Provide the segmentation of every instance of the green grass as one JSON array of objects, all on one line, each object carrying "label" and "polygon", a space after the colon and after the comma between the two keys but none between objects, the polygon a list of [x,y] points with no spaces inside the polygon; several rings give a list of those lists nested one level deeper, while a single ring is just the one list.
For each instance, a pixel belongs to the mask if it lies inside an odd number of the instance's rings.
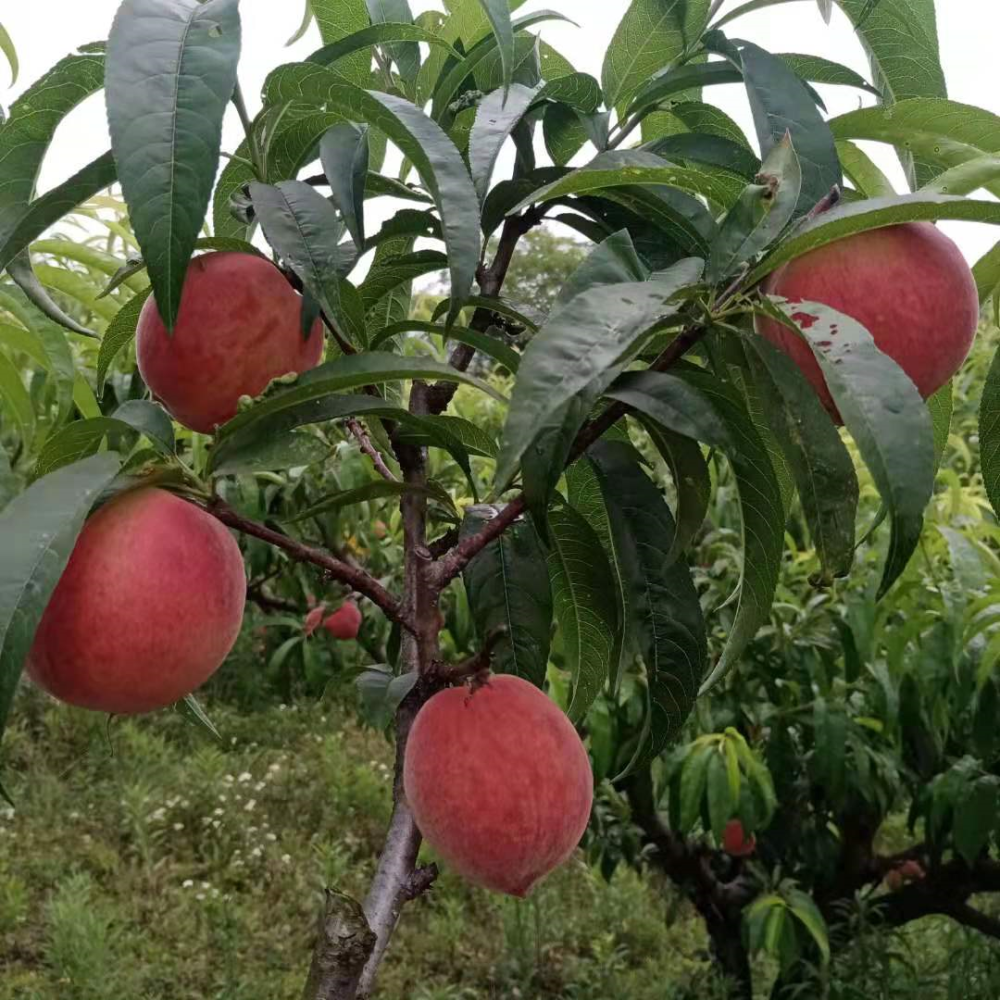
[{"label": "green grass", "polygon": [[[225,738],[222,746],[174,712],[116,721],[60,706],[24,685],[5,744],[4,779],[18,806],[0,814],[0,1000],[284,1000],[301,994],[324,884],[361,896],[371,874],[389,804],[391,748],[382,735],[359,727],[350,708],[305,703],[249,714],[208,702],[209,713]],[[445,872],[432,892],[408,908],[383,970],[380,994],[386,1000],[462,1000],[495,997],[654,1000],[713,996],[702,928],[675,899],[623,869],[608,885],[578,858],[546,883],[531,901],[517,902],[479,892]]]},{"label": "green grass", "polygon": [[[252,658],[242,651],[220,673],[204,703],[224,738],[221,745],[177,713],[114,720],[61,706],[23,684],[4,743],[3,778],[18,808],[0,807],[0,1000],[299,1000],[325,885],[362,897],[371,874],[389,807],[392,748],[381,734],[359,726],[349,696],[333,694],[326,702],[236,710],[231,699],[260,704],[259,692],[241,689]],[[702,924],[669,886],[621,867],[608,884],[579,856],[543,884],[531,900],[520,902],[480,892],[445,871],[431,892],[407,907],[380,977],[379,1000],[719,1000],[724,995],[713,975]],[[886,940],[874,933],[862,937],[826,976],[830,1000],[991,1000],[1000,994],[1000,949],[992,942],[933,919]],[[765,998],[769,970],[760,969],[758,997]]]}]

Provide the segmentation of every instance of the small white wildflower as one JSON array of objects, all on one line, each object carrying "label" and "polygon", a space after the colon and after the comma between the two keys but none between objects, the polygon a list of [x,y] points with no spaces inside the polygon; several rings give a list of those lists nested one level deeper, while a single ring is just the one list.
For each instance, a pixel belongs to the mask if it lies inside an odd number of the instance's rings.
[{"label": "small white wildflower", "polygon": [[179,822],[172,825],[175,832],[181,832],[184,828],[184,824]]},{"label": "small white wildflower", "polygon": [[244,810],[250,812],[255,808],[256,804],[256,799],[249,799],[244,806]]},{"label": "small white wildflower", "polygon": [[233,867],[236,868],[243,867],[245,863],[242,859],[238,859],[233,862]]},{"label": "small white wildflower", "polygon": [[232,774],[226,774],[223,779],[223,782],[227,784],[232,784],[235,779]]},{"label": "small white wildflower", "polygon": [[213,812],[213,816],[220,816],[224,815],[224,811],[221,807],[217,807]]},{"label": "small white wildflower", "polygon": [[225,795],[221,795],[221,793],[218,797],[218,801],[219,801],[224,803],[228,801],[228,797]]},{"label": "small white wildflower", "polygon": [[221,825],[221,821],[217,820],[213,820],[211,823],[213,829],[219,829]]},{"label": "small white wildflower", "polygon": [[277,840],[277,836],[272,832],[268,832],[266,835],[266,839],[271,842],[275,842]]},{"label": "small white wildflower", "polygon": [[235,745],[237,743],[237,739],[235,736],[231,738],[231,745]]},{"label": "small white wildflower", "polygon": [[191,888],[194,884],[193,880],[189,879],[185,879],[182,884],[182,888]]},{"label": "small white wildflower", "polygon": [[286,854],[281,857],[281,862],[284,864],[290,864],[291,860],[291,856],[288,854]]},{"label": "small white wildflower", "polygon": [[210,883],[204,881],[200,883],[200,887],[204,890],[206,890],[210,888]]},{"label": "small white wildflower", "polygon": [[257,832],[259,827],[255,826],[250,826],[247,831],[248,833],[253,834]]},{"label": "small white wildflower", "polygon": [[244,771],[239,775],[238,779],[237,779],[239,783],[245,783],[252,780],[252,773]]},{"label": "small white wildflower", "polygon": [[195,899],[199,901],[204,901],[205,897],[204,893],[197,893]]},{"label": "small white wildflower", "polygon": [[279,711],[283,711],[287,709],[287,705],[283,703],[282,703],[278,705],[278,709]]},{"label": "small white wildflower", "polygon": [[[79,812],[73,811],[69,813],[69,820],[76,820],[80,818]],[[162,812],[162,810],[158,810],[157,812]]]},{"label": "small white wildflower", "polygon": [[[272,763],[268,768],[268,772],[273,774],[280,771],[280,764],[276,763]],[[9,811],[13,814],[13,809]]]},{"label": "small white wildflower", "polygon": [[262,855],[262,850],[260,847],[256,847],[252,850],[251,855],[252,857],[257,858]]},{"label": "small white wildflower", "polygon": [[254,786],[254,790],[258,792],[262,791],[266,786],[264,781],[260,781]]}]

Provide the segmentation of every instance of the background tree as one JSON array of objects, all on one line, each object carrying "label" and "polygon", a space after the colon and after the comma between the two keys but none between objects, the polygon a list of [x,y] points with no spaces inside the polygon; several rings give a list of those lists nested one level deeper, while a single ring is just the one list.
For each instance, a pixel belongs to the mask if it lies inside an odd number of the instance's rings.
[{"label": "background tree", "polygon": [[[476,688],[490,667],[548,688],[587,739],[599,773],[625,794],[654,856],[689,892],[708,922],[717,959],[749,996],[747,954],[764,947],[782,960],[778,991],[799,984],[798,956],[822,967],[846,903],[894,872],[900,891],[875,907],[888,924],[939,911],[990,934],[993,922],[969,904],[972,893],[991,889],[996,796],[989,748],[968,754],[971,722],[961,712],[991,697],[990,659],[968,660],[966,642],[946,634],[952,672],[938,681],[910,669],[909,645],[942,641],[941,613],[958,601],[938,577],[915,619],[899,632],[846,602],[811,626],[828,641],[795,651],[790,678],[774,678],[761,669],[785,611],[782,561],[792,560],[807,534],[816,546],[810,585],[828,587],[851,570],[871,584],[871,598],[926,584],[912,563],[951,417],[951,376],[999,283],[995,250],[976,266],[974,281],[929,223],[945,219],[1000,222],[1000,209],[966,194],[996,184],[996,122],[985,111],[946,101],[931,5],[841,1],[873,58],[870,81],[820,57],[774,55],[722,31],[746,8],[636,0],[610,42],[601,82],[574,70],[530,30],[560,14],[512,15],[506,3],[450,1],[448,15],[310,0],[325,43],[308,61],[277,67],[253,117],[238,87],[238,0],[124,0],[107,44],[92,45],[61,62],[13,105],[0,131],[0,261],[13,285],[5,286],[4,440],[13,497],[3,511],[0,573],[0,718],[5,719],[44,609],[122,494],[146,487],[166,489],[240,534],[250,573],[249,597],[273,608],[337,583],[338,603],[362,601],[385,621],[361,628],[374,663],[359,679],[372,718],[393,717],[397,753],[393,811],[371,886],[362,901],[331,891],[305,994],[310,997],[367,997],[404,906],[434,881],[435,867],[417,865],[421,840],[402,783],[409,729],[441,688],[465,682]],[[119,181],[142,259],[116,269],[103,300],[69,280],[54,298],[37,239],[72,209]],[[234,253],[254,267],[265,245],[299,297],[289,330],[314,346],[325,333],[324,360],[276,363],[276,331],[261,351],[208,349],[192,316],[228,305],[246,334],[289,289],[259,299],[266,281],[234,282],[233,289],[197,297],[197,276]],[[519,243],[551,216],[595,244],[543,313],[521,309],[504,286]],[[57,122],[88,94],[105,89],[113,148],[57,188],[34,200],[34,181]],[[328,515],[362,498],[399,497],[402,544],[373,553]],[[246,382],[204,399],[220,406],[212,435],[177,428],[183,403],[212,363],[227,375],[246,361]],[[843,257],[848,273],[819,301],[789,306],[766,291],[780,291],[792,265]],[[761,160],[736,124],[703,99],[719,83],[743,82],[755,117]],[[999,450],[994,447],[998,365],[986,376],[981,416],[981,478],[996,504]],[[893,856],[876,849],[875,836],[893,805],[909,794],[921,841]],[[794,364],[768,344],[772,322],[802,339],[826,378],[826,408]],[[899,148],[914,194],[898,195],[854,142],[873,139]],[[836,83],[875,93],[880,104],[827,121],[813,83]],[[412,317],[413,281],[447,267],[449,294],[427,320]],[[462,762],[470,795],[524,776],[475,754]],[[881,529],[855,539],[862,462],[880,499]],[[218,177],[222,118],[231,100],[247,129]],[[370,463],[365,485],[336,483],[343,438]],[[157,357],[189,356],[151,400],[131,361],[137,330],[138,374],[162,375]],[[377,233],[365,226],[365,199],[394,196],[407,202]],[[457,385],[507,404],[506,416],[474,421]],[[902,276],[883,239],[929,247]],[[108,267],[107,253],[83,242],[47,250]],[[279,665],[298,655],[308,683],[311,654],[303,634],[283,644]],[[492,182],[500,151],[509,138],[517,153],[511,178]],[[848,313],[865,313],[874,299],[891,319],[870,331]],[[842,663],[829,653],[829,627],[852,631]],[[398,178],[382,173],[388,141],[405,157]],[[698,701],[695,743],[673,749]],[[208,602],[217,588],[193,581],[190,595]],[[454,756],[440,753],[439,781],[450,780]],[[477,353],[489,360],[488,378],[469,374]],[[167,661],[178,649],[174,637],[152,651]],[[542,300],[554,278],[525,287]],[[361,255],[371,255],[366,275],[351,279]],[[214,236],[200,235],[210,205]]]}]

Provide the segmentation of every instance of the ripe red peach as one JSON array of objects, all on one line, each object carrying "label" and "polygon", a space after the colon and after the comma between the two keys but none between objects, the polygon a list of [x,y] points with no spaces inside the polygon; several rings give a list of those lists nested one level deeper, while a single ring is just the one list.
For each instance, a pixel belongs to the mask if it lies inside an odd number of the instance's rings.
[{"label": "ripe red peach", "polygon": [[173,704],[204,683],[226,658],[239,634],[246,595],[246,577],[240,548],[226,528],[209,514],[163,490],[150,487],[127,493],[103,506],[86,523],[38,627],[26,666],[32,679],[59,700],[92,710],[125,714],[146,712]]},{"label": "ripe red peach", "polygon": [[753,855],[756,849],[756,838],[752,835],[746,836],[742,822],[738,819],[732,819],[726,825],[723,837],[723,850],[732,857],[745,857]]},{"label": "ripe red peach", "polygon": [[138,321],[136,347],[139,370],[148,387],[178,421],[192,430],[209,433],[236,415],[241,396],[258,396],[272,379],[313,369],[322,358],[324,343],[322,324],[318,319],[307,338],[302,335],[300,321],[302,299],[272,263],[251,253],[217,252],[193,258],[189,264],[175,328],[168,334],[151,295],[145,302]]},{"label": "ripe red peach", "polygon": [[362,621],[362,615],[355,601],[347,601],[323,621],[323,626],[333,638],[343,640],[352,640],[356,638],[359,632]]},{"label": "ripe red peach", "polygon": [[[946,384],[959,369],[972,347],[979,320],[978,292],[970,269],[956,244],[931,223],[907,223],[860,233],[815,249],[776,270],[765,282],[763,291],[795,302],[806,301],[820,302],[856,320],[868,330],[878,348],[898,363],[926,399]],[[840,418],[819,365],[809,345],[793,331],[768,318],[757,317],[757,331],[790,356],[816,390],[824,406],[839,423]]]},{"label": "ripe red peach", "polygon": [[471,882],[491,890],[523,898],[537,882],[569,858],[577,846],[590,818],[594,782],[587,753],[569,719],[546,695],[526,681],[512,676],[495,676],[477,689],[454,688],[437,693],[419,711],[409,736],[404,763],[405,796],[422,835],[451,867]]}]

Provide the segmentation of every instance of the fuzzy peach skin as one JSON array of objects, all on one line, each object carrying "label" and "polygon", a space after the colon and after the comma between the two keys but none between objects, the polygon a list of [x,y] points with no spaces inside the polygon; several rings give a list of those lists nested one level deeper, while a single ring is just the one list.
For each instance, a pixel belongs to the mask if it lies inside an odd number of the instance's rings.
[{"label": "fuzzy peach skin", "polygon": [[352,601],[348,601],[343,604],[324,621],[323,626],[333,638],[343,640],[352,640],[356,638],[360,630],[363,618],[357,604]]},{"label": "fuzzy peach skin", "polygon": [[511,676],[495,676],[474,692],[464,687],[442,691],[429,700],[418,713],[409,736],[404,765],[405,795],[421,833],[442,858],[469,881],[494,891],[521,897],[574,852],[589,821],[593,795],[593,779],[587,752],[568,718],[546,695],[524,680]]},{"label": "fuzzy peach skin", "polygon": [[138,368],[148,387],[178,421],[192,430],[209,433],[236,414],[240,396],[258,396],[272,379],[291,373],[302,373],[316,367],[323,354],[324,340],[322,324],[318,319],[306,339],[300,329],[301,298],[273,264],[257,255],[234,252],[217,252],[193,258],[188,268],[175,329],[168,335],[152,296],[145,302],[138,321],[136,345]]},{"label": "fuzzy peach skin", "polygon": [[[824,304],[855,319],[869,331],[879,349],[897,362],[926,399],[947,383],[965,361],[976,335],[980,311],[976,284],[969,267],[955,243],[931,223],[908,223],[864,232],[823,246],[782,266],[766,280],[763,291],[794,301],[811,301]],[[757,317],[757,331],[792,357],[819,395],[826,408],[839,423],[839,415],[812,349],[795,333],[773,320]]]},{"label": "fuzzy peach skin", "polygon": [[125,494],[99,510],[86,523],[41,620],[26,666],[32,679],[59,700],[88,709],[125,714],[146,712],[173,704],[201,685],[221,665],[235,642],[241,626],[246,590],[244,563],[237,542],[219,522],[200,509],[164,491],[148,488]]}]

